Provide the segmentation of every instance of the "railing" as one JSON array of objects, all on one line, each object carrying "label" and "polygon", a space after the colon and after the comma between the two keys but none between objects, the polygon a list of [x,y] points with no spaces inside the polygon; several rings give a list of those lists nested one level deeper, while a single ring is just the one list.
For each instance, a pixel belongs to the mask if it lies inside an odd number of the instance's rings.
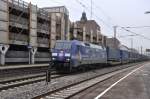
[{"label": "railing", "polygon": [[35,55],[36,58],[49,58],[50,57],[50,53],[48,52],[39,52],[37,51]]},{"label": "railing", "polygon": [[25,51],[8,51],[6,55],[7,58],[28,58],[29,56],[29,52]]},{"label": "railing", "polygon": [[44,10],[39,8],[37,13],[38,15],[38,17],[45,19],[49,21],[49,16],[48,12]]},{"label": "railing", "polygon": [[45,45],[49,44],[49,39],[40,37],[38,37],[37,40],[38,43],[43,44],[47,44]]},{"label": "railing", "polygon": [[49,25],[48,24],[44,24],[38,23],[37,26],[37,32],[47,34],[49,35],[50,34],[49,31]]},{"label": "railing", "polygon": [[[14,15],[10,14],[10,19],[9,19],[11,23],[12,21],[11,25],[14,25],[15,23],[19,23],[17,24],[22,25],[23,28],[28,28],[28,19],[26,19],[21,17],[20,16],[18,20],[16,20],[18,17]],[[12,24],[13,22],[14,24]]]},{"label": "railing", "polygon": [[37,27],[40,31],[40,28],[42,30],[49,31],[49,25],[47,24],[43,24],[39,23],[38,22]]},{"label": "railing", "polygon": [[21,41],[28,42],[28,36],[23,34],[10,33],[9,34],[9,39],[12,40]]},{"label": "railing", "polygon": [[37,29],[37,32],[40,33],[50,35],[50,32],[46,30],[41,29]]},{"label": "railing", "polygon": [[29,5],[28,3],[21,0],[8,0],[9,4],[10,7],[15,8],[19,10],[26,11],[28,11]]}]

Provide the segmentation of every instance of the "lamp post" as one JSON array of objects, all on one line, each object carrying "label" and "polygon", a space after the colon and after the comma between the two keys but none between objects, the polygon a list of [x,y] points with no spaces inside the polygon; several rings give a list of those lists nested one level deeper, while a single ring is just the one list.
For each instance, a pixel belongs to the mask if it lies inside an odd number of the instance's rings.
[{"label": "lamp post", "polygon": [[131,49],[133,49],[133,38],[131,38]]}]

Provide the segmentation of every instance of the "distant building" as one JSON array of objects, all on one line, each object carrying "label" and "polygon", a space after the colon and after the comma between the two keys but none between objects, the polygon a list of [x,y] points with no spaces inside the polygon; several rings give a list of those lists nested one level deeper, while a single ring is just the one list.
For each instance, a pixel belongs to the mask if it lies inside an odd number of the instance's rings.
[{"label": "distant building", "polygon": [[119,48],[120,44],[120,41],[118,39],[114,38],[107,38],[106,41],[106,46],[114,48]]},{"label": "distant building", "polygon": [[83,12],[80,21],[77,21],[71,25],[74,25],[72,26],[73,28],[73,38],[81,41],[94,43],[97,44],[102,44],[103,40],[102,42],[104,36],[101,34],[101,29],[100,27],[95,20],[88,20],[86,16],[86,14],[87,13]]},{"label": "distant building", "polygon": [[146,49],[146,50],[145,54],[150,57],[150,49]]}]

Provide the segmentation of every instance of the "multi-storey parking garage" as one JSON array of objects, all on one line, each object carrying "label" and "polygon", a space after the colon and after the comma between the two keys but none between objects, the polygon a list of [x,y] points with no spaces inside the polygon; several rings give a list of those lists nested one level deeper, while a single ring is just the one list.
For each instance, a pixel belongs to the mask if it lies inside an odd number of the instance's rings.
[{"label": "multi-storey parking garage", "polygon": [[[65,18],[61,18],[64,16],[58,17],[57,17],[48,12],[43,9],[31,4],[32,3],[27,3],[23,1],[19,0],[1,0],[0,3],[0,53],[1,51],[0,64],[2,65],[15,63],[30,63],[28,64],[39,63],[48,62],[50,58],[50,53],[49,55],[50,48],[52,48],[56,39],[60,39],[63,38],[61,34],[62,28],[64,28],[64,30],[69,30],[68,27],[63,25],[62,22],[65,22]],[[68,33],[67,31],[64,32]]]},{"label": "multi-storey parking garage", "polygon": [[26,3],[22,1],[8,0],[10,1],[2,0],[0,1],[1,7],[1,13],[0,18],[1,16],[1,21],[0,23],[2,24],[0,30],[1,31],[0,34],[1,40],[0,38],[1,48],[1,65],[3,65],[6,63],[31,63],[44,61],[48,61],[49,56],[48,51],[49,53],[49,43],[50,35],[49,28],[50,20],[48,14],[48,13],[41,9],[37,8],[38,7],[31,4]]}]

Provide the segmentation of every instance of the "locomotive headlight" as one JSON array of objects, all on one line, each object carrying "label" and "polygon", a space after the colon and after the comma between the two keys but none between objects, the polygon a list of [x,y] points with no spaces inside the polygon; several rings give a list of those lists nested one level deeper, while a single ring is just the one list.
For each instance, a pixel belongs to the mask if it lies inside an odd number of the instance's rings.
[{"label": "locomotive headlight", "polygon": [[52,60],[55,60],[55,58],[52,58]]},{"label": "locomotive headlight", "polygon": [[57,53],[52,53],[52,56],[57,56]]},{"label": "locomotive headlight", "polygon": [[71,56],[70,53],[65,53],[65,57],[70,57]]},{"label": "locomotive headlight", "polygon": [[70,61],[70,59],[68,58],[65,60]]}]

